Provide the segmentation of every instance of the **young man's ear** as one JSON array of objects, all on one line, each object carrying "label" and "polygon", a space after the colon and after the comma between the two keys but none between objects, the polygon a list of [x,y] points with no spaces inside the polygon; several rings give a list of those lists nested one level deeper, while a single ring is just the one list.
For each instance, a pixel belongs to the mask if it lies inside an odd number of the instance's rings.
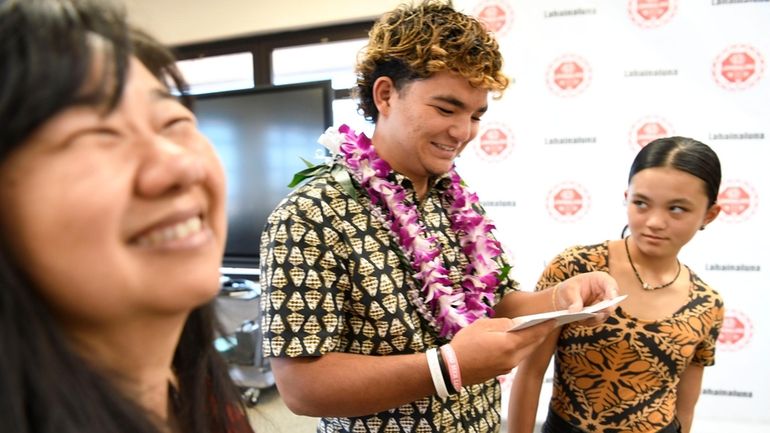
[{"label": "young man's ear", "polygon": [[380,116],[384,116],[386,117],[390,114],[392,100],[396,95],[397,90],[393,81],[390,77],[383,76],[376,79],[373,85],[372,93],[373,97],[373,101],[378,110]]}]

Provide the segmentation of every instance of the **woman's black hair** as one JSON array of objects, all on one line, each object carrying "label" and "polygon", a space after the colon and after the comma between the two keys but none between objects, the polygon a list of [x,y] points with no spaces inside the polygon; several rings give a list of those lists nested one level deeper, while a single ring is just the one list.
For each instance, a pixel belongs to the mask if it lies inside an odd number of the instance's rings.
[{"label": "woman's black hair", "polygon": [[[152,38],[127,26],[123,12],[105,0],[0,0],[0,130],[0,164],[38,128],[61,110],[76,104],[92,104],[110,109],[119,102],[125,82],[130,56],[135,56],[157,77],[181,91],[185,86],[173,63],[173,56]],[[159,432],[157,420],[115,387],[108,372],[101,371],[74,351],[30,276],[19,266],[0,230],[0,406],[0,422],[3,431],[18,433]],[[181,431],[195,433],[251,432],[243,406],[228,374],[227,367],[214,347],[214,311],[211,303],[193,310],[188,317],[174,355],[172,367],[177,376],[172,409]],[[86,85],[95,70],[103,71],[97,86]]]},{"label": "woman's black hair", "polygon": [[[709,207],[715,204],[717,200],[721,181],[721,166],[719,158],[712,148],[705,144],[692,138],[677,136],[655,139],[642,148],[633,161],[629,172],[628,183],[630,184],[635,174],[647,168],[666,167],[671,167],[690,174],[702,180],[707,197]],[[621,233],[621,238],[625,237],[628,226],[626,225]]]}]

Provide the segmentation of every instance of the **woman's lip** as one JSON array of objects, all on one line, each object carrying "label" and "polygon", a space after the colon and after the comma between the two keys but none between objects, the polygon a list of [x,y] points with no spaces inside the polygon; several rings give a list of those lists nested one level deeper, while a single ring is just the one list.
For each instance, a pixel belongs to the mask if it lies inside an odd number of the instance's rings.
[{"label": "woman's lip", "polygon": [[185,211],[178,211],[160,218],[148,224],[130,237],[130,243],[137,243],[144,238],[148,237],[152,237],[154,233],[162,232],[176,226],[188,224],[191,229],[195,229],[194,219],[203,224],[205,220],[204,214],[201,209],[196,207]]}]

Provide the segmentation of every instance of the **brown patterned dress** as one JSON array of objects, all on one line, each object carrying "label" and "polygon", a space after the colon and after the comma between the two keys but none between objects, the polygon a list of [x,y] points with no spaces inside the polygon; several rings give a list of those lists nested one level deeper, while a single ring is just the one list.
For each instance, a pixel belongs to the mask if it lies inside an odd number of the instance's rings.
[{"label": "brown patterned dress", "polygon": [[[283,357],[320,356],[334,351],[374,356],[423,352],[446,342],[438,336],[409,300],[407,283],[414,273],[398,254],[398,247],[392,235],[370,211],[366,194],[359,188],[359,197],[354,199],[329,175],[322,175],[295,190],[273,212],[263,233],[261,247],[261,284],[263,288],[263,327],[266,356]],[[494,380],[467,387],[443,402],[436,394],[391,410],[363,417],[337,418],[321,418],[318,432],[498,432],[500,420],[500,385]],[[445,265],[456,288],[461,279],[468,259],[461,252],[456,233],[451,229],[442,194],[449,184],[449,178],[443,177],[435,181],[417,209],[429,235],[437,235]],[[397,173],[390,178],[408,192],[407,199],[414,203],[416,196],[410,181]],[[516,289],[516,283],[509,279],[499,286],[495,303],[505,294]]]},{"label": "brown patterned dress", "polygon": [[[592,327],[573,323],[563,327],[557,344],[554,379],[550,410],[584,432],[613,433],[619,432],[640,433],[656,432],[673,422],[676,410],[677,386],[682,372],[691,364],[709,366],[714,364],[716,343],[723,317],[723,303],[719,294],[691,272],[689,300],[670,317],[657,321],[639,320],[618,307],[604,324]],[[593,271],[608,271],[608,242],[596,245],[572,247],[564,251],[549,264],[537,285],[539,291],[577,274]]]}]

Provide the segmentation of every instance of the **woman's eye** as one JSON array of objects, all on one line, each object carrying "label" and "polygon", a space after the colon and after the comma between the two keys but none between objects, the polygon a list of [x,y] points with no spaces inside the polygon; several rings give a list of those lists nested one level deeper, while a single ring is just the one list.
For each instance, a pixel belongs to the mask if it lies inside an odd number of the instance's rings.
[{"label": "woman's eye", "polygon": [[163,123],[163,131],[166,133],[177,133],[186,131],[189,129],[194,127],[195,123],[193,118],[189,116],[181,116],[177,117],[171,118]]},{"label": "woman's eye", "polygon": [[104,127],[98,127],[81,130],[77,132],[67,139],[63,144],[67,147],[80,144],[95,144],[101,146],[107,146],[116,143],[120,138],[120,133],[116,130]]}]

